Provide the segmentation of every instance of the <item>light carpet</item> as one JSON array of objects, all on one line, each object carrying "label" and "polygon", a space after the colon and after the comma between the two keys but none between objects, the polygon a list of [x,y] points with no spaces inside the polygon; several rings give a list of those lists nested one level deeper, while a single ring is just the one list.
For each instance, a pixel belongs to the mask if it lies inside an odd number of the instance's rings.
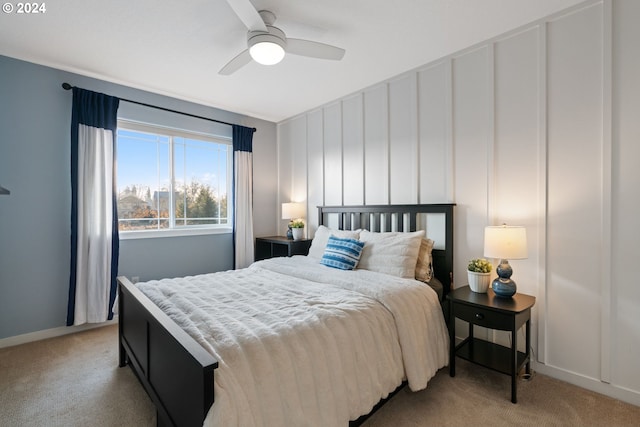
[{"label": "light carpet", "polygon": [[[130,426],[143,427],[156,425],[155,409],[130,368],[118,368],[117,326],[113,325],[74,334],[8,348],[0,349],[0,425],[9,427],[20,426]],[[640,408],[569,384],[543,375],[535,374],[530,381],[520,381],[518,385],[518,404],[510,403],[510,377],[457,359],[457,376],[451,379],[446,368],[439,371],[425,390],[415,393],[403,389],[365,423],[363,427],[482,426],[640,426]]]}]

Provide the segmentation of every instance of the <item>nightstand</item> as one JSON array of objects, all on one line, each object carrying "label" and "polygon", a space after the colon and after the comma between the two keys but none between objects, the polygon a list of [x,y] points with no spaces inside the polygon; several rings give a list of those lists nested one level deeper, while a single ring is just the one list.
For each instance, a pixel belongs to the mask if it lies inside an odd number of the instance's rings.
[{"label": "nightstand", "polygon": [[255,247],[255,260],[257,261],[274,257],[289,257],[295,255],[307,255],[313,239],[303,239],[295,241],[283,236],[270,236],[268,237],[260,237],[256,238]]},{"label": "nightstand", "polygon": [[[457,356],[474,363],[511,376],[511,401],[517,404],[517,374],[524,365],[527,374],[531,374],[530,365],[530,329],[531,308],[535,303],[535,297],[524,294],[518,293],[509,298],[497,297],[491,288],[485,293],[475,293],[467,286],[451,291],[447,296],[450,304],[449,323],[450,345],[450,355],[449,364],[451,377],[455,377],[455,357]],[[511,348],[507,347],[474,337],[474,324],[486,328],[511,332]],[[455,317],[468,322],[469,326],[468,337],[459,344],[455,346]],[[525,334],[526,348],[525,353],[517,351],[517,331],[526,324]]]}]

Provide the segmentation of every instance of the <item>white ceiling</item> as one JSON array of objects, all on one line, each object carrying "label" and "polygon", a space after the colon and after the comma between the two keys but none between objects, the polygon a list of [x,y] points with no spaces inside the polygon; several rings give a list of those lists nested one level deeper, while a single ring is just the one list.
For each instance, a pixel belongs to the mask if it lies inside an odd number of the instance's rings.
[{"label": "white ceiling", "polygon": [[278,65],[268,66],[251,63],[229,77],[216,74],[229,60],[246,48],[246,28],[224,0],[57,0],[46,3],[46,13],[37,15],[0,14],[0,54],[271,121],[278,122],[422,65],[575,4],[583,0],[251,0],[256,9],[272,10],[278,18],[275,24],[289,37],[309,39],[345,48],[347,53],[342,61],[328,61],[289,55]]}]

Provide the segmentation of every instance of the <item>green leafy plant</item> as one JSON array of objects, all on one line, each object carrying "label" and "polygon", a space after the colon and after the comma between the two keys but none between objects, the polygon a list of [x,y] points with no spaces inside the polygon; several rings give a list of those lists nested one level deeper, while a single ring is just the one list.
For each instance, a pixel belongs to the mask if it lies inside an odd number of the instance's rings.
[{"label": "green leafy plant", "polygon": [[480,273],[487,273],[491,272],[492,268],[493,268],[491,263],[485,259],[473,259],[469,261],[468,266],[468,271]]},{"label": "green leafy plant", "polygon": [[304,228],[305,226],[304,220],[300,219],[295,219],[297,220],[292,220],[289,224],[290,227],[293,228]]}]

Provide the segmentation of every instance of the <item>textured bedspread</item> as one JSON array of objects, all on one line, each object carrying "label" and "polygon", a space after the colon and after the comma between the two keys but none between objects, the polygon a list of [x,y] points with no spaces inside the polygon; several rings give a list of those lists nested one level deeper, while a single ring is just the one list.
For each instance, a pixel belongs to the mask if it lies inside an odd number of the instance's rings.
[{"label": "textured bedspread", "polygon": [[448,335],[436,293],[422,283],[363,270],[347,271],[331,269],[305,257],[271,259],[259,262],[246,269],[198,276],[141,283],[138,287],[217,359],[220,367],[215,371],[215,402],[204,424],[208,426],[346,426],[349,420],[369,412],[379,399],[386,396],[406,378],[412,391],[425,388],[428,380],[448,361]]}]

